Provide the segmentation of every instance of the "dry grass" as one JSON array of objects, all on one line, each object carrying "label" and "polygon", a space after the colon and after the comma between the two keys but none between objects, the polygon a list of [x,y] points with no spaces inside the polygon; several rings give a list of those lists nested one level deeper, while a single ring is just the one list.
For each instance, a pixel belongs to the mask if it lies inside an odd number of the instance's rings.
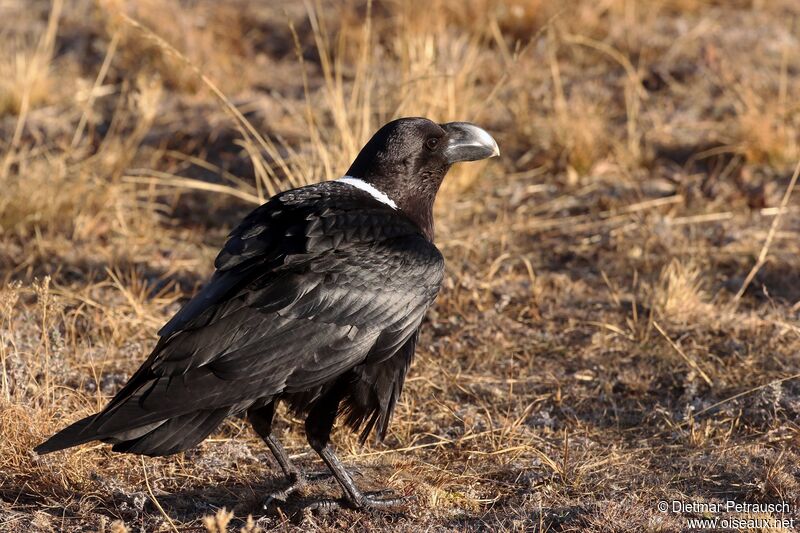
[{"label": "dry grass", "polygon": [[[2,57],[0,61],[0,498],[0,528],[4,531],[237,531],[363,528],[377,530],[677,531],[686,528],[684,516],[657,511],[657,500],[788,502],[800,520],[800,321],[800,210],[791,173],[800,155],[800,46],[796,2],[682,0],[532,1],[297,2],[74,0],[0,3]],[[100,444],[38,458],[30,448],[58,428],[101,407],[152,349],[157,329],[204,280],[226,233],[253,205],[280,188],[338,177],[373,130],[391,117],[414,114],[443,120],[472,119],[496,133],[504,155],[500,161],[454,169],[437,204],[437,238],[449,265],[445,289],[430,317],[387,443],[359,447],[354,436],[340,430],[334,440],[362,485],[418,495],[405,512],[384,516],[345,511],[329,516],[294,516],[292,505],[261,517],[258,498],[281,482],[265,448],[241,420],[232,420],[195,450],[162,460],[112,454]],[[277,428],[292,455],[305,469],[320,470],[294,419],[282,413]],[[332,494],[338,489],[327,481],[309,492]]]}]

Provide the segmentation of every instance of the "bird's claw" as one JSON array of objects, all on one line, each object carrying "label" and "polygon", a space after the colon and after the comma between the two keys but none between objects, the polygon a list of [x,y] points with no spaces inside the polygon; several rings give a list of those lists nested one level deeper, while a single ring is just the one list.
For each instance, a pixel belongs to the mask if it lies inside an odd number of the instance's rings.
[{"label": "bird's claw", "polygon": [[286,502],[289,497],[296,492],[301,492],[307,485],[330,478],[332,474],[328,472],[314,473],[309,475],[297,474],[290,478],[290,483],[286,488],[270,493],[265,499],[262,505],[262,509],[266,510],[276,504]]},{"label": "bird's claw", "polygon": [[348,508],[367,511],[376,510],[383,510],[395,508],[403,506],[413,500],[413,497],[403,497],[393,496],[393,492],[389,490],[382,490],[362,494],[357,500],[353,501],[346,498],[336,499],[323,498],[312,501],[303,507],[305,511],[312,512],[326,513],[343,508]]},{"label": "bird's claw", "polygon": [[270,493],[265,499],[262,505],[263,510],[268,509],[275,504],[279,502],[285,502],[290,495],[302,489],[307,485],[307,478],[301,474],[295,474],[290,479],[290,483],[286,488]]},{"label": "bird's claw", "polygon": [[398,507],[406,505],[412,499],[408,497],[395,496],[392,491],[384,489],[385,490],[364,493],[358,508],[370,510],[371,509],[382,509]]},{"label": "bird's claw", "polygon": [[339,509],[345,505],[346,505],[346,500],[331,499],[327,498],[322,498],[310,502],[301,509],[306,512],[318,512],[324,514]]}]

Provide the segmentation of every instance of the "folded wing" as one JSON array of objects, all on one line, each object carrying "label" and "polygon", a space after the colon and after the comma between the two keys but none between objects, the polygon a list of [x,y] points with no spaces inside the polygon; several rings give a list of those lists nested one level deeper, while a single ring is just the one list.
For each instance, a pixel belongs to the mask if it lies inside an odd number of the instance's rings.
[{"label": "folded wing", "polygon": [[97,439],[118,443],[116,449],[131,451],[131,439],[141,439],[159,428],[182,428],[193,423],[203,428],[187,441],[201,441],[225,417],[285,393],[297,393],[317,387],[365,362],[380,362],[392,356],[411,339],[439,289],[443,271],[442,256],[409,219],[360,191],[341,183],[329,182],[284,193],[252,212],[232,234],[215,262],[217,269],[209,284],[161,329],[159,342],[149,358],[101,413],[74,424],[36,449],[42,453]]}]

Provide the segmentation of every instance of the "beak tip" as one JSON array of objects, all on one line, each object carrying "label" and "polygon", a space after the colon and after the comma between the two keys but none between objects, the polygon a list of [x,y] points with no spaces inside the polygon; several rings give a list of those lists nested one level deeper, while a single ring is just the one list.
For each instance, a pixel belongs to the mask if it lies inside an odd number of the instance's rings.
[{"label": "beak tip", "polygon": [[492,158],[499,157],[501,154],[498,144],[495,139],[490,137],[491,139],[491,143],[489,146],[491,149],[491,154],[488,155],[487,158]]},{"label": "beak tip", "polygon": [[465,122],[453,122],[442,125],[451,136],[448,147],[449,156],[449,163],[453,163],[465,161],[473,161],[500,156],[500,149],[495,139],[485,130],[473,124]]}]

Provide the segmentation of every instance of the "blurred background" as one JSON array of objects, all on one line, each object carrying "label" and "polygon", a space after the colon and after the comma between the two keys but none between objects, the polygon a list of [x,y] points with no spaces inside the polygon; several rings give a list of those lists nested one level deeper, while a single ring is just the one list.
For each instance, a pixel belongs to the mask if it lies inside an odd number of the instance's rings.
[{"label": "blurred background", "polygon": [[[381,530],[677,531],[686,528],[686,515],[658,512],[658,500],[788,502],[798,520],[800,500],[800,199],[793,192],[800,153],[800,5],[794,0],[428,0],[422,1],[0,0],[0,530],[11,531],[237,530],[359,527]],[[281,510],[259,517],[259,498],[282,482],[259,439],[240,420],[232,420],[196,449],[166,460],[113,455],[101,444],[38,458],[30,449],[55,430],[102,407],[153,348],[156,331],[206,279],[227,232],[251,209],[279,190],[341,176],[362,144],[387,120],[408,115],[476,122],[497,137],[503,157],[451,171],[436,204],[437,242],[447,261],[446,285],[425,325],[423,339],[386,443],[362,446],[344,430],[333,436],[345,462],[358,467],[358,482],[418,496],[405,511],[389,517],[343,513],[299,519]],[[307,469],[321,469],[292,416],[282,412],[277,427],[292,456]],[[332,481],[309,492],[336,494]]]}]

